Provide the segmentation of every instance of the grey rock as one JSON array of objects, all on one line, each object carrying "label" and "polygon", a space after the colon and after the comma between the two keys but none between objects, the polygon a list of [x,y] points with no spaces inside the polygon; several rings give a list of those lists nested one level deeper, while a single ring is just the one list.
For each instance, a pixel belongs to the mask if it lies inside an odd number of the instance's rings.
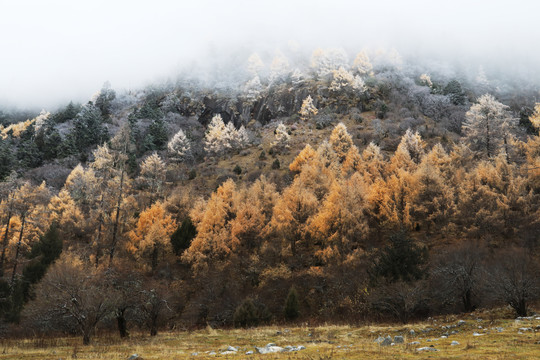
[{"label": "grey rock", "polygon": [[192,353],[191,352],[191,356],[198,356],[198,353],[196,352]]},{"label": "grey rock", "polygon": [[392,338],[389,336],[388,336],[379,344],[382,346],[388,346],[392,344]]},{"label": "grey rock", "polygon": [[255,353],[252,351],[248,351],[247,350],[246,355],[252,355]]},{"label": "grey rock", "polygon": [[460,326],[464,325],[467,323],[463,320],[459,320],[457,325]]},{"label": "grey rock", "polygon": [[409,335],[414,336],[415,336],[415,332],[412,328],[409,332]]},{"label": "grey rock", "polygon": [[420,352],[424,351],[433,352],[439,351],[435,348],[431,347],[420,347],[422,348],[418,348],[415,350]]},{"label": "grey rock", "polygon": [[212,351],[211,351],[207,354],[210,355],[216,355],[216,352]]},{"label": "grey rock", "polygon": [[237,352],[238,350],[238,349],[232,346],[228,346],[226,350],[228,351]]},{"label": "grey rock", "polygon": [[284,349],[281,347],[277,346],[273,343],[270,343],[263,347],[255,347],[256,351],[260,354],[264,354],[282,352]]},{"label": "grey rock", "polygon": [[459,342],[454,340],[455,341],[452,341],[450,345],[453,346],[460,345],[460,343]]},{"label": "grey rock", "polygon": [[373,342],[377,343],[381,343],[383,342],[385,338],[381,336],[380,336]]},{"label": "grey rock", "polygon": [[409,345],[418,345],[421,343],[418,341],[414,341],[408,344]]},{"label": "grey rock", "polygon": [[403,343],[404,343],[404,339],[403,336],[395,336],[394,339],[394,343],[398,344]]},{"label": "grey rock", "polygon": [[142,356],[141,358],[138,354],[135,353],[128,357],[128,360],[142,360]]},{"label": "grey rock", "polygon": [[532,331],[532,328],[519,328],[519,331],[523,332]]}]

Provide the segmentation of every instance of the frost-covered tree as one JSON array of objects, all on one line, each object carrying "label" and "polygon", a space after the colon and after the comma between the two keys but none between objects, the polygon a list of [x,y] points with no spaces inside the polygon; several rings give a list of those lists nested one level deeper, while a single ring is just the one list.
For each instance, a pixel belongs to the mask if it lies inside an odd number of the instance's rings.
[{"label": "frost-covered tree", "polygon": [[299,113],[302,120],[306,121],[310,119],[319,112],[313,103],[313,99],[309,96],[305,98],[302,104],[301,109]]},{"label": "frost-covered tree", "polygon": [[305,82],[306,78],[305,74],[299,69],[297,68],[295,68],[292,73],[291,76],[292,83],[295,85],[299,85]]},{"label": "frost-covered tree", "polygon": [[260,98],[261,93],[263,89],[259,76],[256,75],[244,85],[244,94],[245,98],[249,101],[254,101]]},{"label": "frost-covered tree", "polygon": [[239,149],[243,149],[251,143],[251,139],[248,132],[247,131],[243,125],[242,125],[238,131],[237,130],[235,139],[236,145]]},{"label": "frost-covered tree", "polygon": [[354,91],[363,92],[365,89],[365,84],[359,75],[353,77],[353,74],[341,66],[338,70],[332,71],[333,75],[333,79],[330,86],[330,90],[338,92],[339,91]]},{"label": "frost-covered tree", "polygon": [[172,160],[177,161],[181,161],[185,159],[191,155],[191,143],[181,128],[173,137],[169,142],[167,148]]},{"label": "frost-covered tree", "polygon": [[430,76],[429,75],[424,73],[425,74],[421,74],[419,78],[422,85],[430,87],[430,88],[433,87],[433,84]]},{"label": "frost-covered tree", "polygon": [[314,70],[318,77],[323,77],[342,67],[346,69],[348,68],[348,57],[345,51],[342,49],[330,48],[332,49],[318,49],[314,51],[311,60],[311,66]]},{"label": "frost-covered tree", "polygon": [[274,147],[284,148],[289,146],[288,144],[290,140],[290,135],[289,135],[285,126],[282,122],[279,122],[278,126],[276,127],[275,134],[275,139],[272,144],[273,148]]},{"label": "frost-covered tree", "polygon": [[373,66],[370,61],[369,57],[365,51],[364,50],[360,52],[359,52],[356,57],[353,64],[353,69],[358,72],[361,76],[366,76],[371,74],[373,70]]},{"label": "frost-covered tree", "polygon": [[205,138],[205,143],[204,148],[207,153],[214,154],[218,154],[231,149],[231,144],[229,131],[223,121],[221,115],[217,114],[212,119],[208,127]]},{"label": "frost-covered tree", "polygon": [[242,149],[250,143],[249,135],[243,126],[237,131],[232,122],[225,125],[220,114],[216,114],[212,119],[208,127],[206,134],[204,147],[206,152],[210,154],[218,154],[230,151],[236,149]]},{"label": "frost-covered tree", "polygon": [[485,94],[479,98],[477,103],[472,105],[470,109],[466,114],[466,119],[463,126],[467,140],[472,149],[480,151],[488,157],[495,156],[502,143],[508,144],[510,133],[510,129],[516,121],[508,111],[508,106],[498,102],[491,94]]},{"label": "frost-covered tree", "polygon": [[34,119],[34,129],[36,133],[37,134],[42,127],[43,127],[50,116],[51,115],[50,112],[48,112],[44,110],[42,110],[38,116]]},{"label": "frost-covered tree", "polygon": [[250,74],[254,76],[258,76],[264,68],[264,64],[260,57],[257,53],[253,53],[248,59],[247,69]]},{"label": "frost-covered tree", "polygon": [[286,80],[290,72],[290,68],[289,63],[286,57],[282,53],[278,53],[274,58],[270,66],[270,72],[269,79],[271,83],[278,83]]}]

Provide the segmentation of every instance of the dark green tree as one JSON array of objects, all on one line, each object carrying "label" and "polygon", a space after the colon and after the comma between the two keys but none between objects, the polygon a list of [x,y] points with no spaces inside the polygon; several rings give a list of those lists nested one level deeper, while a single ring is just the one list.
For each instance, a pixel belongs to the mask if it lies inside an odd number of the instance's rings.
[{"label": "dark green tree", "polygon": [[189,217],[185,219],[177,229],[171,236],[171,242],[173,250],[176,255],[180,255],[190,246],[191,242],[195,237],[197,233],[196,227],[192,222]]},{"label": "dark green tree", "polygon": [[2,181],[10,174],[14,164],[15,159],[10,146],[8,140],[2,140],[0,137],[0,181]]},{"label": "dark green tree", "polygon": [[450,96],[449,97],[451,102],[455,105],[464,105],[466,100],[464,91],[463,90],[459,81],[454,79],[455,80],[452,80],[444,87],[443,91],[444,95]]},{"label": "dark green tree", "polygon": [[424,266],[427,261],[427,248],[418,246],[410,239],[405,231],[400,231],[390,236],[387,245],[380,250],[371,272],[373,279],[384,278],[391,282],[401,281],[409,282],[422,278],[425,272]]},{"label": "dark green tree", "polygon": [[288,293],[285,304],[284,313],[286,319],[288,320],[292,320],[296,319],[299,315],[299,305],[298,294],[294,286],[292,287],[291,287]]}]

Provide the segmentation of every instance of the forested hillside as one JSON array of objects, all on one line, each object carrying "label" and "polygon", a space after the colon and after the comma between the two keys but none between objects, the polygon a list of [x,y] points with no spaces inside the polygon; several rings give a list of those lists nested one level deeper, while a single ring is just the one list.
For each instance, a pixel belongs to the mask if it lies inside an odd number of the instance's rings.
[{"label": "forested hillside", "polygon": [[484,71],[423,65],[402,59],[395,51],[362,51],[353,56],[340,49],[316,49],[309,59],[281,53],[268,58],[254,54],[233,69],[222,69],[207,81],[185,74],[174,81],[129,91],[115,91],[108,82],[85,104],[72,103],[36,114],[5,109],[0,114],[0,271],[0,314],[4,333],[14,335],[24,331],[50,331],[81,335],[87,344],[97,329],[117,330],[123,338],[134,328],[146,328],[152,336],[162,329],[213,326],[246,326],[286,322],[335,323],[371,320],[408,320],[505,304],[511,306],[519,316],[526,316],[532,303],[540,299],[538,244],[540,237],[540,123],[539,84]]}]

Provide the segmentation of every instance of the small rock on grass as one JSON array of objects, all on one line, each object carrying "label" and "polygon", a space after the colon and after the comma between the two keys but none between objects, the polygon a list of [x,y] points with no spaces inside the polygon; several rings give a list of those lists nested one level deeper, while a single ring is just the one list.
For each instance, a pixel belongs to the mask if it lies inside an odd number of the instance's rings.
[{"label": "small rock on grass", "polygon": [[420,352],[424,351],[433,352],[439,351],[435,348],[431,347],[420,347],[422,348],[417,348],[416,351]]}]

